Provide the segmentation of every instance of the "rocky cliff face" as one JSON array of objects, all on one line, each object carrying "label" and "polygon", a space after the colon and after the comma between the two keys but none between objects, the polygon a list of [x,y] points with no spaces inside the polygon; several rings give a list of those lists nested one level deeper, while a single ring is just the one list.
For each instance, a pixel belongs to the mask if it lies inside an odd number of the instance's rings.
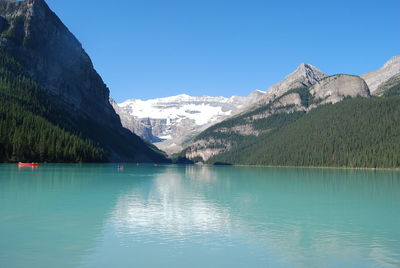
[{"label": "rocky cliff face", "polygon": [[339,75],[335,75],[325,78],[309,88],[311,94],[317,103],[313,106],[330,103],[334,104],[341,101],[347,97],[370,97],[370,92],[368,86],[365,81],[361,78],[357,76],[353,76],[341,74]]},{"label": "rocky cliff face", "polygon": [[135,99],[128,100],[120,104],[113,104],[114,108],[120,116],[123,126],[165,151],[169,153],[174,153],[182,150],[182,146],[193,137],[211,125],[235,114],[264,96],[265,92],[256,90],[246,97],[242,97],[234,96],[229,98],[204,96],[202,97],[195,97],[187,95],[180,95],[166,98],[152,99],[146,101]]},{"label": "rocky cliff face", "polygon": [[378,70],[362,75],[361,76],[366,82],[368,85],[372,95],[375,95],[380,96],[384,94],[384,91],[378,89],[382,86],[382,85],[395,75],[400,74],[400,56],[394,56],[388,61]]},{"label": "rocky cliff face", "polygon": [[[44,0],[27,0],[23,1],[0,1],[0,52],[8,54],[18,61],[32,79],[51,94],[57,106],[63,108],[77,125],[84,121],[95,124],[86,130],[86,134],[95,139],[102,134],[93,132],[94,125],[109,130],[109,135],[102,133],[105,137],[95,141],[102,143],[110,153],[110,159],[116,160],[149,161],[153,159],[161,159],[156,152],[137,137],[123,128],[119,119],[109,101],[109,90],[95,70],[91,61],[80,43],[61,21],[49,8]],[[116,141],[108,140],[119,136],[120,141],[125,140],[127,144],[125,149],[116,150]],[[127,152],[127,148],[132,148],[131,152]],[[82,129],[74,129],[79,133]],[[124,156],[120,153],[125,150]]]}]

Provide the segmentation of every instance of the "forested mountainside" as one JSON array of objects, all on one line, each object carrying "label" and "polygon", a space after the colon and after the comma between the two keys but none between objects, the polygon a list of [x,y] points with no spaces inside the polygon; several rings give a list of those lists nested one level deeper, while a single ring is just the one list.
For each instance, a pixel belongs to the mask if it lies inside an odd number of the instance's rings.
[{"label": "forested mountainside", "polygon": [[400,97],[374,97],[369,99],[362,98],[348,99],[336,104],[327,104],[319,107],[307,113],[301,112],[286,114],[278,114],[267,118],[264,122],[272,127],[269,131],[255,138],[249,138],[242,140],[240,136],[235,137],[237,145],[227,152],[217,155],[208,160],[208,163],[220,162],[224,163],[262,165],[349,167],[392,168],[400,167]]},{"label": "forested mountainside", "polygon": [[[191,144],[179,155],[196,162],[235,164],[268,165],[323,166],[358,167],[399,167],[400,143],[400,116],[399,77],[395,74],[391,76],[381,72],[385,78],[375,75],[373,82],[380,81],[375,91],[386,97],[370,97],[370,91],[365,81],[358,76],[340,75],[326,76],[318,72],[319,76],[308,75],[317,69],[308,68],[307,72],[295,74],[302,79],[293,79],[293,74],[289,75],[286,80],[278,84],[286,86],[266,94],[265,98],[250,110],[226,120],[209,128],[197,136]],[[303,80],[308,76],[314,78]],[[394,70],[386,65],[386,69]]]},{"label": "forested mountainside", "polygon": [[[122,127],[120,120],[109,102],[109,90],[95,70],[90,59],[79,42],[42,0],[27,0],[23,1],[0,1],[0,21],[1,85],[2,105],[1,138],[0,161],[56,161],[67,162],[90,161],[116,161],[161,162],[167,161],[165,155],[155,147],[149,144]],[[57,135],[63,139],[56,139]]]}]

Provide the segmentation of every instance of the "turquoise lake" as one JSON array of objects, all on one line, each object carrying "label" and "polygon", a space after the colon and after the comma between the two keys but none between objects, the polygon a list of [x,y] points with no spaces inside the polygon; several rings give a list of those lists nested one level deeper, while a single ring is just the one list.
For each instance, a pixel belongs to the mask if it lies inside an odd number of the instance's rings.
[{"label": "turquoise lake", "polygon": [[75,165],[49,164],[34,168],[19,168],[15,165],[0,165],[0,267],[9,268],[20,267],[109,267],[113,268],[126,267],[299,267],[400,267],[400,172],[392,171],[250,167],[208,166],[177,166],[125,165],[125,169],[119,171],[114,164],[100,165],[95,164]]}]

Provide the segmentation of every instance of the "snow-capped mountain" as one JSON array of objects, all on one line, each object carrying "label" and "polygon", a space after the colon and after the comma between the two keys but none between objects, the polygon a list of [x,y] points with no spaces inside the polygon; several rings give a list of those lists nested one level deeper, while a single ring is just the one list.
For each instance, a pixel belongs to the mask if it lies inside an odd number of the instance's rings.
[{"label": "snow-capped mountain", "polygon": [[229,98],[205,96],[197,97],[184,94],[170,97],[145,100],[135,99],[131,99],[118,104],[111,100],[115,110],[120,116],[123,126],[139,135],[143,138],[155,144],[161,149],[169,153],[177,152],[182,149],[182,145],[204,129],[224,119],[237,113],[257,100],[266,93],[260,90],[256,90],[246,97],[234,96]]}]

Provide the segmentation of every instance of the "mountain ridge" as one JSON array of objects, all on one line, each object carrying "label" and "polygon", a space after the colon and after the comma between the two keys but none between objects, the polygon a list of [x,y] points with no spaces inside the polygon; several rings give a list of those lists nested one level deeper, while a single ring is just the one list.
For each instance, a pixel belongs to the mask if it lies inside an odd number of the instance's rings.
[{"label": "mountain ridge", "polygon": [[[282,126],[288,122],[295,121],[312,110],[320,106],[337,103],[349,98],[361,97],[370,99],[371,93],[367,84],[360,76],[340,74],[329,76],[321,72],[314,66],[307,64],[301,64],[290,74],[282,81],[270,87],[271,90],[266,93],[259,102],[248,110],[225,120],[209,128],[195,137],[193,141],[180,155],[195,161],[208,161],[211,159],[218,159],[218,154],[225,154],[237,147],[240,148],[240,144],[250,142],[250,140],[256,140],[260,137],[272,131],[276,131],[281,127],[275,122],[281,122]],[[268,124],[276,125],[269,128]]]}]

